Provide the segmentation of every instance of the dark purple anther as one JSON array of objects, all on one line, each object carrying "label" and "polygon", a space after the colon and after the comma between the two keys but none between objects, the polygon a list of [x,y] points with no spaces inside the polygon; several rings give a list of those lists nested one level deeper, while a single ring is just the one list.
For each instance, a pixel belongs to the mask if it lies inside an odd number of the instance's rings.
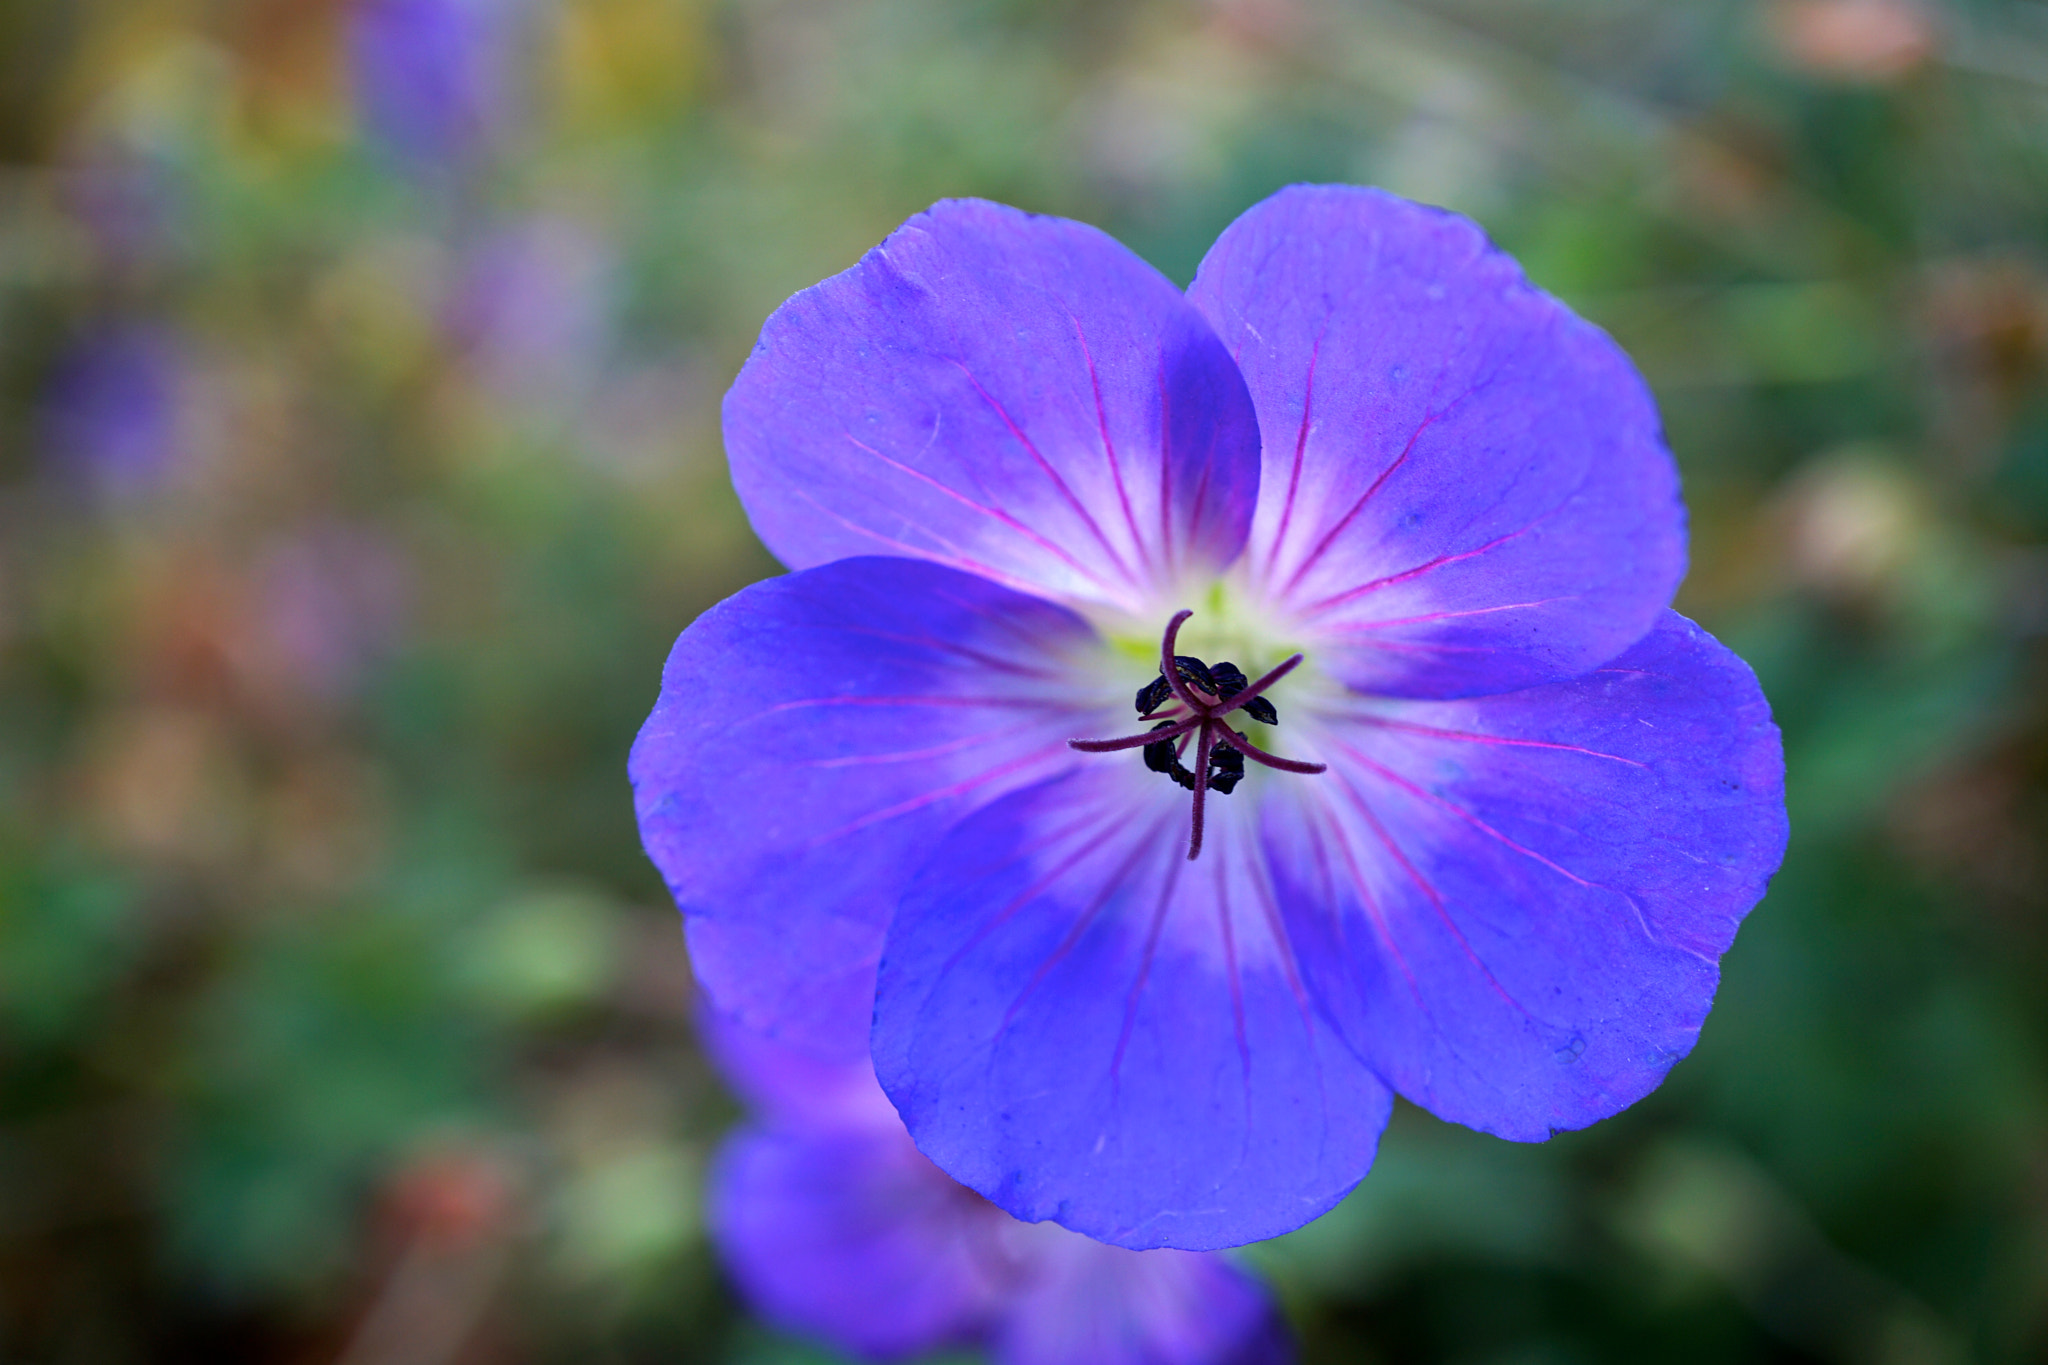
[{"label": "dark purple anther", "polygon": [[[1199,659],[1187,656],[1174,656],[1174,665],[1182,679],[1226,700],[1235,697],[1249,685],[1246,676],[1231,660],[1209,666]],[[1137,692],[1135,702],[1139,716],[1148,717],[1172,697],[1172,690],[1163,673]],[[1278,725],[1277,711],[1270,699],[1255,696],[1244,708],[1252,718],[1270,725]]]}]

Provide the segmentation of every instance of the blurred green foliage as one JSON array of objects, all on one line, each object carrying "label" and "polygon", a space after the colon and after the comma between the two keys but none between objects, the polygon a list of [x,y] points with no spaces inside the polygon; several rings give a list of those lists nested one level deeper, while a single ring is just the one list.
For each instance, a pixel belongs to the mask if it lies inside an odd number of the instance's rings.
[{"label": "blurred green foliage", "polygon": [[2032,1361],[2048,1354],[2048,24],[2026,0],[1132,0],[438,0],[468,17],[453,132],[384,93],[367,24],[425,0],[0,1],[0,1361],[825,1361],[746,1322],[701,1239],[699,1181],[732,1108],[695,1054],[676,918],[638,850],[622,765],[671,640],[699,609],[772,571],[724,482],[716,403],[766,313],[939,196],[978,194],[1101,223],[1181,280],[1235,213],[1291,179],[1369,181],[1473,214],[1547,286],[1617,334],[1657,387],[1694,510],[1695,568],[1681,601],[1756,665],[1785,728],[1795,840],[1785,870],[1738,940],[1701,1046],[1656,1096],[1595,1130],[1515,1147],[1400,1110],[1374,1175],[1325,1221],[1248,1254],[1279,1287],[1311,1362]]}]

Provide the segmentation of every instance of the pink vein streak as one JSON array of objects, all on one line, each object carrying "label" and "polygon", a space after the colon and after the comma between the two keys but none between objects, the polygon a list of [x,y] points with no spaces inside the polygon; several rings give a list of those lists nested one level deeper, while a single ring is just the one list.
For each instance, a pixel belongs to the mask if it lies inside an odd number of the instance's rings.
[{"label": "pink vein streak", "polygon": [[1367,583],[1312,604],[1304,614],[1310,616],[1321,614],[1371,593],[1420,577],[1436,569],[1483,555],[1527,533],[1543,518],[1539,517],[1527,525],[1498,537],[1472,550],[1442,555],[1406,570]]},{"label": "pink vein streak", "polygon": [[980,746],[994,740],[1038,727],[1044,722],[1033,721],[963,736],[945,743],[917,749],[806,760],[799,766],[822,769],[848,768],[942,757]]},{"label": "pink vein streak", "polygon": [[1465,618],[1540,607],[1563,601],[1575,600],[1579,594],[1569,594],[1557,597],[1462,610],[1438,611],[1410,617],[1361,622],[1347,622],[1328,633],[1341,635],[1366,633],[1373,630],[1408,625],[1426,624],[1442,620]]},{"label": "pink vein streak", "polygon": [[1616,888],[1581,877],[1502,833],[1464,808],[1416,785],[1340,743],[1340,747],[1384,778],[1422,800],[1450,813],[1507,848],[1531,860],[1579,886],[1617,896],[1630,905],[1645,936],[1660,946],[1674,947],[1707,961],[1712,961],[1694,950],[1669,943],[1654,932],[1635,897]]},{"label": "pink vein streak", "polygon": [[1236,949],[1228,892],[1229,880],[1227,861],[1229,840],[1219,839],[1215,852],[1217,864],[1213,870],[1216,880],[1216,905],[1219,929],[1224,951],[1232,1005],[1234,1029],[1248,1101],[1250,1090],[1250,1062],[1242,980]]},{"label": "pink vein streak", "polygon": [[1099,585],[1107,587],[1098,574],[1083,564],[1057,543],[1012,515],[971,498],[937,478],[894,459],[857,439],[850,432],[845,434],[851,444],[891,468],[916,479],[973,511],[978,512],[1017,532],[1057,557],[1071,568]]},{"label": "pink vein streak", "polygon": [[802,489],[791,487],[791,494],[853,534],[873,540],[894,550],[903,557],[934,562],[985,578],[1029,595],[1042,593],[1042,588],[997,568],[968,558],[955,547],[949,547],[951,554],[943,554],[884,535],[872,528],[861,525],[827,507]]},{"label": "pink vein streak", "polygon": [[[1074,866],[1113,836],[1117,827],[1109,825],[1071,853],[1050,872],[1042,876],[1027,889],[1013,898],[994,916],[975,930],[963,944],[950,955],[941,971],[941,975],[949,973],[971,952]],[[980,875],[988,875],[1002,867],[1031,858],[1088,828],[1097,818],[1092,812],[1021,849],[1013,850],[1000,862],[980,869]]]},{"label": "pink vein streak", "polygon": [[1298,491],[1304,460],[1305,444],[1310,430],[1315,379],[1322,336],[1320,331],[1313,342],[1305,383],[1302,417],[1295,442],[1289,480],[1282,511],[1267,558],[1266,573],[1270,576],[1275,568],[1290,525]]},{"label": "pink vein streak", "polygon": [[1323,536],[1297,566],[1286,584],[1286,590],[1290,591],[1297,586],[1312,566],[1320,560],[1343,531],[1371,501],[1390,477],[1405,464],[1422,434],[1437,420],[1438,414],[1432,412],[1424,417],[1397,458],[1385,469],[1343,515]]},{"label": "pink vein streak", "polygon": [[1534,1018],[1504,988],[1472,947],[1449,914],[1441,895],[1414,865],[1385,828],[1363,796],[1345,775],[1339,773],[1341,787],[1382,844],[1401,866],[1432,906],[1437,916],[1468,959],[1480,972],[1492,989],[1502,1000],[1527,1018]]},{"label": "pink vein streak", "polygon": [[1618,762],[1645,770],[1649,765],[1623,757],[1574,745],[1445,729],[1371,715],[1347,715],[1345,721],[1441,738],[1505,747],[1523,747],[1569,752]]},{"label": "pink vein streak", "polygon": [[[1038,967],[1008,1008],[996,1031],[998,1039],[1007,1030],[1029,997],[1060,962],[1069,956],[1088,927],[1129,876],[1131,870],[1166,826],[1161,821],[1147,838],[1138,841],[1111,877],[1105,880],[1099,892]],[[1031,890],[1013,900],[998,917],[976,935],[976,943],[1036,897],[1048,886],[1117,831],[1113,825],[1065,861],[1053,873],[1037,882]]]},{"label": "pink vein streak", "polygon": [[1138,528],[1133,507],[1128,494],[1113,441],[1109,431],[1099,376],[1081,321],[1069,311],[1088,372],[1095,405],[1099,433],[1123,515],[1134,545],[1148,570],[1152,568],[1150,551]]},{"label": "pink vein streak", "polygon": [[1149,978],[1163,924],[1181,869],[1181,860],[1169,857],[1167,871],[1149,927],[1138,974],[1127,996],[1122,1024],[1110,1068],[1113,1094],[1120,1090],[1120,1073],[1121,1065],[1134,1024],[1139,1003]]},{"label": "pink vein streak", "polygon": [[1067,750],[1064,741],[1032,752],[958,782],[868,814],[814,840],[811,847],[818,848],[865,828],[915,811],[986,785]]},{"label": "pink vein streak", "polygon": [[955,365],[982,399],[987,403],[1091,532],[1128,583],[1135,582],[1132,570],[1108,539],[1086,507],[998,400],[983,387],[963,363],[953,360]]}]

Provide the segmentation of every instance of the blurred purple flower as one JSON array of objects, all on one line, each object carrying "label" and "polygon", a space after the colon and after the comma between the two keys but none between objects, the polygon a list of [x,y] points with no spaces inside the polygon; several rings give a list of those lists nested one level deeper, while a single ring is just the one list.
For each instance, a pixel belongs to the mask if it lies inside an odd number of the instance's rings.
[{"label": "blurred purple flower", "polygon": [[591,228],[564,217],[536,215],[499,227],[467,250],[447,311],[447,323],[479,381],[496,398],[532,409],[560,409],[584,394],[600,372],[611,318],[613,262],[609,244]]},{"label": "blurred purple flower", "polygon": [[181,406],[187,363],[174,333],[156,324],[130,321],[99,325],[77,341],[58,358],[42,392],[40,417],[44,449],[60,478],[119,500],[155,491],[173,473],[185,450],[181,428]]},{"label": "blurred purple flower", "polygon": [[60,172],[58,187],[60,199],[72,219],[81,225],[110,268],[152,263],[170,255],[175,218],[177,180],[169,168],[157,160],[117,145],[94,144],[81,149]]},{"label": "blurred purple flower", "polygon": [[1264,1289],[1215,1253],[1123,1250],[1047,1224],[1022,1224],[946,1176],[918,1153],[864,1061],[823,1063],[729,1026],[712,1024],[704,1033],[733,1084],[757,1109],[756,1118],[728,1140],[714,1168],[709,1220],[721,1253],[749,1303],[770,1322],[871,1360],[899,1359],[946,1346],[986,1345],[999,1365],[1277,1365],[1292,1358],[1286,1331]]},{"label": "blurred purple flower", "polygon": [[1667,604],[1684,568],[1684,511],[1650,394],[1613,342],[1538,289],[1467,220],[1371,190],[1297,186],[1249,210],[1212,247],[1187,295],[1094,228],[972,201],[944,203],[907,223],[853,269],[793,298],[768,321],[723,410],[735,484],[763,541],[797,572],[743,590],[683,632],[630,763],[643,839],[687,917],[693,961],[713,1005],[793,1045],[828,1051],[872,1022],[872,1065],[923,1153],[1007,1211],[1132,1247],[1214,1248],[1281,1234],[1323,1213],[1365,1174],[1396,1092],[1445,1118],[1521,1141],[1588,1125],[1645,1096],[1695,1043],[1735,931],[1780,861],[1786,836],[1779,737],[1750,669]]},{"label": "blurred purple flower", "polygon": [[515,0],[356,0],[348,19],[347,44],[357,107],[368,134],[409,161],[422,166],[456,168],[470,162],[490,148],[512,114],[511,64],[519,7]]},{"label": "blurred purple flower", "polygon": [[258,591],[264,639],[294,686],[314,698],[332,703],[355,691],[367,670],[390,652],[404,627],[412,589],[410,566],[394,545],[375,527],[325,521],[271,546],[259,565]]}]

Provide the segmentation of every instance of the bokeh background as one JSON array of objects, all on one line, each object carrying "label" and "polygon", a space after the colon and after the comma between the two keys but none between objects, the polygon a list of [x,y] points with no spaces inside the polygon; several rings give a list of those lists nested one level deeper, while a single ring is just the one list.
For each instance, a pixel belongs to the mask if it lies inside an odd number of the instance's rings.
[{"label": "bokeh background", "polygon": [[673,637],[698,611],[776,567],[752,539],[725,480],[716,405],[766,313],[936,198],[970,193],[1100,223],[1182,282],[1232,216],[1294,179],[1372,182],[1474,215],[1548,288],[1616,333],[1658,391],[1694,513],[1694,570],[1679,602],[1753,661],[1785,727],[1794,836],[1786,868],[1739,938],[1701,1046],[1654,1097],[1594,1130],[1518,1147],[1400,1110],[1373,1176],[1325,1221],[1247,1254],[1274,1280],[1312,1362],[2048,1361],[2048,3],[1823,0],[0,0],[0,1362],[79,1362],[823,1362],[831,1356],[753,1324],[723,1282],[700,1227],[702,1169],[735,1110],[695,1051],[678,922],[636,841],[623,760]]}]

